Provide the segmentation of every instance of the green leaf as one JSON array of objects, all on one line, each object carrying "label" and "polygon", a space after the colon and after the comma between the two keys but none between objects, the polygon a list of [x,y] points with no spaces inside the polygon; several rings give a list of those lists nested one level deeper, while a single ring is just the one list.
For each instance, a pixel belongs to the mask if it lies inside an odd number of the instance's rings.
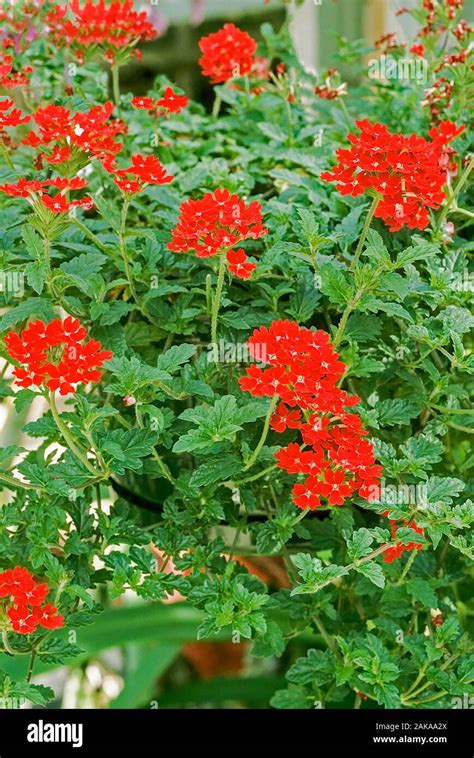
[{"label": "green leaf", "polygon": [[28,284],[37,294],[41,295],[47,276],[48,270],[46,264],[40,261],[30,263],[25,266],[25,273]]},{"label": "green leaf", "polygon": [[421,409],[421,405],[414,401],[410,401],[397,398],[379,401],[377,405],[377,414],[379,422],[382,426],[405,425],[409,424],[412,419],[420,415]]},{"label": "green leaf", "polygon": [[27,250],[35,261],[41,261],[44,255],[44,247],[43,242],[40,236],[29,223],[25,223],[22,227],[22,236]]},{"label": "green leaf", "polygon": [[329,651],[309,649],[305,657],[299,658],[289,669],[287,673],[287,679],[292,683],[305,685],[309,684],[316,687],[320,687],[329,683],[334,679],[335,675],[334,670],[335,662],[334,655]]},{"label": "green leaf", "polygon": [[223,456],[209,462],[204,463],[195,470],[189,482],[191,486],[204,487],[217,482],[224,482],[231,478],[242,469],[242,462],[232,456]]},{"label": "green leaf", "polygon": [[429,582],[419,577],[415,577],[415,578],[408,580],[406,584],[406,588],[409,594],[417,600],[421,602],[426,608],[434,608],[438,607],[438,601],[435,593]]},{"label": "green leaf", "polygon": [[320,290],[329,297],[330,302],[339,305],[345,305],[351,300],[354,295],[354,288],[350,282],[347,274],[330,263],[325,263],[318,271],[321,278]]},{"label": "green leaf", "polygon": [[24,321],[34,316],[46,322],[50,321],[56,316],[50,301],[45,299],[34,297],[30,297],[12,308],[0,318],[0,332],[3,332],[20,322]]},{"label": "green leaf", "polygon": [[171,374],[178,370],[182,364],[187,363],[191,357],[195,355],[197,349],[195,345],[186,343],[182,343],[182,344],[169,348],[165,353],[159,356],[157,363],[157,368]]},{"label": "green leaf", "polygon": [[270,700],[270,705],[275,708],[280,709],[308,709],[312,707],[311,697],[310,699],[302,687],[291,686],[287,689],[283,690],[278,690]]},{"label": "green leaf", "polygon": [[351,562],[367,555],[371,552],[371,548],[374,538],[369,529],[363,527],[354,532],[351,539],[347,542],[348,548],[348,554],[351,560]]},{"label": "green leaf", "polygon": [[355,567],[356,571],[362,574],[372,582],[372,583],[381,588],[385,587],[385,576],[381,566],[373,561],[372,560]]}]

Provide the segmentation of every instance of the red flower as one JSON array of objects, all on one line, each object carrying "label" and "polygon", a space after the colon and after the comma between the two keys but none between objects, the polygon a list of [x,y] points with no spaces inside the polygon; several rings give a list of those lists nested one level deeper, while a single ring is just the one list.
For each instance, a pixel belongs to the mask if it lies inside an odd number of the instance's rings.
[{"label": "red flower", "polygon": [[272,429],[277,432],[282,432],[286,430],[286,428],[299,428],[301,420],[301,413],[297,410],[290,411],[282,402],[277,407],[275,412],[272,417],[270,424]]},{"label": "red flower", "polygon": [[7,127],[14,127],[29,122],[31,116],[23,116],[20,110],[14,108],[15,103],[14,100],[8,98],[0,101],[0,131]]},{"label": "red flower", "polygon": [[425,50],[424,45],[420,43],[415,43],[417,44],[413,44],[410,48],[410,52],[411,52],[416,55],[423,58]]},{"label": "red flower", "polygon": [[362,133],[358,136],[351,134],[347,137],[354,147],[348,149],[338,149],[337,154],[339,162],[330,172],[322,172],[321,178],[326,181],[336,181],[338,191],[343,195],[357,196],[369,191],[378,193],[381,198],[374,215],[384,220],[389,226],[390,231],[397,231],[406,225],[410,228],[424,229],[429,223],[428,209],[439,207],[445,197],[443,189],[448,177],[446,162],[447,144],[464,129],[449,122],[443,122],[441,135],[432,137],[432,142],[413,134],[409,137],[389,133],[386,125],[372,124],[366,119],[355,123]]},{"label": "red flower", "polygon": [[[111,64],[118,55],[121,63],[125,63],[133,52],[133,48],[139,43],[156,37],[156,30],[148,20],[145,12],[138,13],[134,9],[133,0],[113,0],[112,2],[88,0],[82,3],[78,0],[71,0],[68,7],[55,7],[46,17],[54,42],[58,45],[72,49],[81,62],[89,54],[94,55],[98,49]],[[68,10],[74,15],[71,19],[67,17]]]},{"label": "red flower", "polygon": [[[352,494],[353,488],[350,483],[345,481],[345,472],[342,470],[335,470],[327,469],[324,473],[324,481],[318,481],[317,489],[320,494],[326,497],[331,505],[342,505],[346,497],[350,496]],[[355,480],[348,480],[353,482]]]},{"label": "red flower", "polygon": [[248,259],[243,249],[239,249],[237,250],[230,250],[226,256],[228,264],[228,268],[230,272],[239,278],[248,279],[256,268],[256,264],[248,262]]},{"label": "red flower", "polygon": [[312,477],[308,477],[304,484],[298,483],[295,484],[292,489],[293,501],[298,508],[314,510],[321,505],[318,493],[319,482]]},{"label": "red flower", "polygon": [[38,624],[47,629],[53,630],[62,627],[64,624],[64,616],[57,613],[57,608],[49,603],[39,609],[39,614],[36,616]]},{"label": "red flower", "polygon": [[19,634],[27,634],[34,633],[37,629],[38,624],[36,620],[36,614],[29,609],[27,605],[22,605],[20,606],[12,606],[8,609],[7,614],[11,622],[12,629]]},{"label": "red flower", "polygon": [[325,497],[330,505],[341,505],[355,492],[368,500],[381,477],[382,468],[376,464],[372,444],[363,438],[366,434],[359,416],[346,410],[359,402],[359,397],[349,395],[337,385],[346,368],[330,343],[327,332],[306,329],[291,321],[274,321],[269,328],[261,327],[254,332],[247,344],[251,355],[262,362],[269,364],[265,369],[251,365],[239,380],[240,387],[255,396],[279,397],[282,401],[271,418],[270,425],[278,433],[288,429],[298,429],[308,450],[303,449],[297,442],[291,442],[275,454],[279,467],[291,474],[309,474],[304,484],[297,483],[292,491],[295,504],[300,508],[320,506],[320,497]]},{"label": "red flower", "polygon": [[10,605],[5,609],[11,624],[12,630],[20,634],[27,634],[34,633],[39,626],[52,630],[64,626],[64,617],[57,613],[57,608],[50,603],[42,605],[50,590],[46,583],[36,583],[31,573],[25,568],[17,566],[13,569],[8,569],[0,574],[0,598],[9,601]]},{"label": "red flower", "polygon": [[246,75],[251,71],[254,61],[253,57],[257,47],[255,40],[247,33],[241,30],[233,24],[227,23],[219,31],[202,38],[199,42],[200,49],[203,54],[199,61],[204,76],[210,77],[212,83],[217,84],[225,82],[234,77]]},{"label": "red flower", "polygon": [[150,97],[134,97],[131,101],[133,108],[147,110],[154,113],[155,115],[159,115],[161,110],[161,115],[164,115],[162,111],[167,111],[170,113],[178,113],[185,107],[186,107],[189,101],[187,97],[178,95],[171,87],[167,87],[161,99],[155,100]]},{"label": "red flower", "polygon": [[248,278],[257,266],[248,262],[244,251],[231,249],[236,245],[247,239],[256,239],[266,234],[268,230],[263,227],[261,209],[259,202],[253,202],[247,205],[235,195],[231,195],[227,189],[217,189],[213,193],[209,193],[199,200],[188,200],[181,205],[178,223],[172,233],[172,238],[166,247],[175,252],[188,252],[193,250],[198,257],[208,257],[226,252],[230,271],[241,278]]},{"label": "red flower", "polygon": [[52,104],[38,109],[32,117],[40,131],[32,131],[24,138],[23,143],[35,148],[47,148],[43,154],[46,160],[55,163],[62,163],[73,161],[76,168],[87,165],[94,156],[104,163],[115,157],[122,150],[123,145],[115,140],[116,135],[126,132],[126,125],[119,119],[110,119],[113,108],[112,102],[106,102],[104,106],[96,106],[85,112],[73,114],[66,108]]},{"label": "red flower", "polygon": [[46,325],[41,321],[32,322],[19,336],[16,332],[9,332],[4,340],[10,357],[23,365],[15,368],[13,372],[19,386],[26,387],[44,385],[53,391],[59,389],[61,395],[76,391],[75,385],[81,383],[98,382],[103,374],[99,370],[105,361],[112,357],[112,353],[101,349],[101,343],[94,340],[87,340],[87,330],[80,325],[79,320],[68,317],[62,322],[58,317]]},{"label": "red flower", "polygon": [[[35,180],[29,181],[23,178],[19,179],[16,184],[11,183],[0,186],[0,191],[11,196],[28,198],[33,205],[38,198],[42,205],[54,213],[67,213],[74,207],[82,207],[87,210],[91,209],[95,204],[90,196],[86,196],[80,199],[68,200],[65,193],[71,191],[82,189],[87,186],[87,182],[83,179],[78,177],[69,179],[59,177],[55,179],[40,181]],[[45,190],[45,187],[51,187],[59,188],[60,192],[51,197]]]},{"label": "red flower", "polygon": [[[157,158],[152,156],[135,155],[131,157],[132,165],[127,168],[113,171],[119,178],[114,181],[122,191],[128,194],[133,194],[142,191],[148,184],[161,185],[173,181],[174,177],[168,174]],[[129,176],[135,177],[129,180]]]},{"label": "red flower", "polygon": [[156,101],[156,105],[160,106],[171,112],[176,113],[180,111],[185,107],[186,107],[189,101],[186,96],[181,96],[174,92],[172,88],[168,87],[165,91],[163,97]]},{"label": "red flower", "polygon": [[155,106],[155,101],[150,97],[134,97],[131,101],[132,106],[137,109],[149,110],[153,110]]},{"label": "red flower", "polygon": [[19,86],[26,87],[29,83],[29,78],[33,70],[31,67],[25,67],[16,72],[13,69],[13,57],[1,54],[0,63],[0,87],[7,89],[12,89]]}]

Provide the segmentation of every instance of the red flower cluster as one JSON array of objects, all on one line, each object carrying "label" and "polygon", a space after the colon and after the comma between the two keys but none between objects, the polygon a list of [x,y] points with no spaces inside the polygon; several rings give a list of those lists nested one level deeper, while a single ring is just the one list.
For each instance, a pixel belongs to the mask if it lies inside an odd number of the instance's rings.
[{"label": "red flower cluster", "polygon": [[[39,200],[44,206],[54,213],[66,213],[75,207],[81,207],[86,210],[90,210],[94,205],[93,199],[88,195],[76,200],[69,200],[66,194],[70,191],[75,191],[83,189],[88,186],[86,181],[81,178],[77,177],[72,179],[61,178],[57,178],[50,180],[27,180],[23,178],[19,179],[16,183],[8,183],[0,186],[0,191],[10,196],[27,198],[33,205]],[[52,197],[44,188],[50,187],[60,190]]]},{"label": "red flower cluster", "polygon": [[265,370],[254,365],[247,369],[247,375],[239,380],[240,387],[255,396],[278,397],[282,400],[271,419],[271,428],[282,433],[287,429],[299,429],[304,445],[294,442],[278,451],[275,456],[279,467],[291,474],[306,474],[305,483],[296,483],[292,490],[294,503],[300,508],[313,510],[321,505],[321,495],[332,505],[340,505],[355,492],[367,499],[372,495],[382,472],[381,466],[375,464],[372,443],[362,438],[368,433],[363,429],[360,417],[345,410],[359,403],[359,399],[336,387],[346,368],[329,341],[329,335],[323,331],[304,328],[291,321],[274,321],[270,328],[262,327],[255,331],[247,344],[255,359],[271,365]]},{"label": "red flower cluster", "polygon": [[43,605],[45,599],[49,592],[49,586],[45,583],[36,583],[34,578],[26,568],[17,566],[13,569],[8,569],[0,574],[0,599],[8,599],[11,603],[6,611],[13,630],[20,634],[28,634],[36,632],[39,626],[51,630],[64,626],[64,617],[57,613],[57,608],[50,603]]},{"label": "red flower cluster", "polygon": [[398,231],[405,225],[412,229],[424,229],[429,223],[428,208],[437,209],[445,197],[443,188],[447,180],[447,171],[451,167],[446,159],[449,151],[447,144],[463,131],[464,126],[458,128],[449,121],[442,122],[439,129],[432,129],[429,134],[432,141],[413,135],[408,136],[390,133],[385,125],[362,120],[356,122],[360,135],[349,134],[348,138],[354,147],[347,149],[338,149],[337,154],[339,162],[332,170],[320,174],[323,180],[337,182],[337,189],[343,195],[358,196],[368,191],[379,194],[381,198],[374,215],[384,220],[389,226],[390,231]]},{"label": "red flower cluster", "polygon": [[24,67],[19,71],[14,72],[13,57],[2,55],[0,61],[0,87],[10,89],[21,86],[27,86],[29,82],[29,78],[33,70],[31,67]]},{"label": "red flower cluster", "polygon": [[187,106],[189,101],[187,97],[179,95],[170,87],[167,87],[161,99],[155,100],[150,97],[134,97],[131,102],[133,107],[137,109],[147,110],[159,116],[164,113],[177,113]]},{"label": "red flower cluster", "polygon": [[254,57],[257,47],[255,40],[248,34],[231,23],[227,23],[219,31],[202,38],[199,42],[200,49],[203,54],[199,61],[204,76],[210,77],[212,83],[217,84],[225,82],[234,77],[246,75],[251,71],[254,63]]},{"label": "red flower cluster", "polygon": [[[85,59],[87,54],[95,55],[99,51],[112,64],[119,55],[120,63],[124,63],[133,51],[134,47],[139,43],[156,37],[156,30],[148,20],[145,12],[135,12],[133,0],[112,0],[112,2],[88,0],[82,3],[78,0],[71,0],[69,6],[61,7],[57,6],[46,16],[46,21],[50,28],[54,43],[72,49],[81,63]],[[73,17],[68,19],[68,10],[72,11]]]},{"label": "red flower cluster", "polygon": [[152,156],[135,155],[131,157],[132,165],[124,169],[116,169],[112,172],[118,177],[114,180],[117,185],[124,193],[133,194],[140,192],[149,184],[160,185],[168,183],[172,181],[174,177],[168,174],[157,158]]},{"label": "red flower cluster", "polygon": [[15,104],[14,100],[8,98],[0,101],[0,132],[7,127],[15,127],[30,121],[30,116],[23,116],[19,109],[14,108]]},{"label": "red flower cluster", "polygon": [[236,195],[231,195],[227,189],[218,189],[198,200],[188,200],[181,205],[179,221],[172,233],[172,239],[167,248],[175,252],[188,252],[193,249],[198,257],[207,257],[226,252],[231,272],[242,278],[248,278],[256,265],[247,262],[247,258],[243,250],[234,250],[235,246],[247,239],[258,239],[267,233],[267,229],[263,227],[261,208],[260,203],[255,201],[248,205]]},{"label": "red flower cluster", "polygon": [[[387,549],[384,554],[384,562],[390,563],[399,558],[400,558],[404,551],[421,550],[423,545],[419,543],[411,542],[407,544],[403,544],[399,542],[392,547]],[[422,528],[418,526],[414,520],[410,521],[402,521],[401,523],[395,520],[390,519],[390,528],[392,540],[395,539],[398,529],[402,527],[409,527],[422,536],[424,533]],[[388,516],[390,512],[386,512],[384,515]]]},{"label": "red flower cluster", "polygon": [[38,109],[32,117],[40,132],[31,131],[23,141],[24,144],[37,148],[47,147],[49,152],[42,152],[41,157],[51,164],[61,164],[74,161],[78,165],[86,165],[93,156],[104,162],[105,167],[122,149],[123,145],[115,141],[116,136],[126,131],[126,125],[119,119],[109,121],[114,105],[107,101],[104,106],[96,106],[85,112],[73,114],[65,107],[53,105]]},{"label": "red flower cluster", "polygon": [[67,317],[63,322],[58,317],[46,325],[41,321],[32,322],[20,335],[12,331],[8,333],[4,340],[10,357],[24,365],[13,370],[18,386],[25,387],[46,385],[52,391],[59,390],[61,395],[74,392],[78,383],[99,382],[103,373],[98,370],[113,354],[109,351],[103,350],[100,342],[93,340],[87,340],[87,331],[75,318]]}]

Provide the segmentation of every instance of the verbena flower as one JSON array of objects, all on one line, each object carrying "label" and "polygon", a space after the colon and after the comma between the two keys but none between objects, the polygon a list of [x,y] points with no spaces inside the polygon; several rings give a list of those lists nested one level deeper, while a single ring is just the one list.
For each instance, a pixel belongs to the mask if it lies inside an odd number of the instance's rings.
[{"label": "verbena flower", "polygon": [[[26,198],[33,207],[39,202],[55,214],[62,213],[68,213],[72,208],[79,207],[88,210],[94,206],[94,202],[91,196],[87,195],[77,199],[69,199],[69,192],[83,189],[88,186],[87,182],[79,177],[68,179],[59,177],[51,180],[28,180],[22,177],[15,183],[7,183],[0,186],[0,192],[13,197],[19,197]],[[51,187],[60,190],[52,196],[47,189]]]},{"label": "verbena flower", "polygon": [[251,354],[270,365],[265,368],[250,365],[245,376],[239,379],[240,388],[256,396],[279,397],[281,401],[271,419],[271,427],[278,432],[284,432],[286,428],[299,429],[304,445],[292,442],[274,454],[279,467],[291,474],[303,474],[307,476],[304,482],[295,484],[292,491],[294,503],[299,507],[313,509],[321,505],[321,496],[331,505],[341,505],[356,492],[362,497],[368,499],[373,495],[383,469],[376,464],[372,444],[363,438],[367,433],[363,428],[360,417],[346,410],[359,402],[359,398],[342,391],[337,385],[346,368],[330,343],[328,335],[325,331],[308,329],[290,321],[276,321],[268,328],[262,327],[254,331],[247,344]]},{"label": "verbena flower", "polygon": [[222,29],[203,38],[199,41],[199,46],[203,56],[198,60],[204,76],[209,77],[213,84],[223,83],[234,77],[242,76],[250,72],[254,64],[254,57],[257,47],[255,40],[246,32],[240,29],[231,23],[225,23]]},{"label": "verbena flower", "polygon": [[46,16],[46,21],[51,31],[51,35],[55,44],[71,49],[81,62],[89,55],[100,53],[112,64],[120,54],[122,64],[126,61],[138,43],[155,38],[157,34],[155,27],[148,20],[147,13],[135,11],[133,0],[114,0],[110,2],[103,0],[87,0],[83,3],[78,0],[71,0],[70,4],[63,7],[57,6]]},{"label": "verbena flower", "polygon": [[102,376],[100,369],[106,360],[112,358],[112,352],[102,349],[101,343],[95,340],[89,339],[87,331],[76,318],[68,317],[63,321],[57,318],[47,324],[39,320],[32,323],[19,334],[13,331],[9,332],[4,339],[10,357],[22,364],[13,371],[18,386],[26,388],[33,386],[39,387],[45,386],[53,391],[58,390],[63,395],[74,392],[80,383],[98,382]]},{"label": "verbena flower", "polygon": [[127,194],[134,194],[142,191],[148,184],[159,185],[166,184],[173,181],[174,177],[168,174],[157,158],[153,156],[144,156],[140,154],[131,157],[131,166],[123,169],[118,169],[112,170],[116,177],[115,182],[122,191]]},{"label": "verbena flower", "polygon": [[64,616],[58,613],[56,607],[50,603],[43,605],[44,601],[49,593],[49,586],[45,583],[37,583],[31,573],[24,567],[17,566],[12,569],[8,569],[0,574],[0,601],[5,599],[10,603],[6,609],[6,613],[13,630],[20,634],[27,634],[34,633],[39,626],[51,630],[62,627],[64,623]]},{"label": "verbena flower", "polygon": [[263,225],[261,206],[256,200],[248,205],[235,194],[230,194],[227,189],[218,189],[198,200],[188,200],[181,205],[178,223],[172,232],[172,238],[167,247],[174,252],[187,252],[194,251],[198,257],[209,257],[226,252],[230,272],[242,278],[248,278],[256,266],[248,262],[244,250],[234,250],[235,246],[248,239],[258,239],[266,234],[267,230]]},{"label": "verbena flower", "polygon": [[425,229],[430,220],[428,209],[437,209],[446,197],[443,188],[446,183],[449,171],[455,168],[446,158],[449,154],[448,143],[464,130],[449,121],[441,122],[439,129],[430,130],[431,141],[413,134],[408,137],[390,133],[385,125],[377,123],[372,124],[366,119],[356,122],[360,135],[349,134],[348,139],[352,144],[353,148],[337,150],[338,163],[332,170],[321,173],[321,180],[336,182],[337,189],[343,195],[359,196],[367,192],[378,193],[381,199],[375,212],[375,217],[380,218],[389,226],[390,231],[398,231],[405,225],[412,229]]},{"label": "verbena flower", "polygon": [[117,135],[125,133],[127,129],[123,121],[111,118],[114,105],[107,101],[103,106],[96,106],[85,112],[73,113],[65,107],[51,104],[36,111],[32,118],[38,130],[31,130],[23,140],[23,144],[40,150],[40,154],[45,161],[54,164],[73,164],[77,168],[85,166],[93,158],[97,158],[105,164],[116,156],[124,146],[116,140]]}]

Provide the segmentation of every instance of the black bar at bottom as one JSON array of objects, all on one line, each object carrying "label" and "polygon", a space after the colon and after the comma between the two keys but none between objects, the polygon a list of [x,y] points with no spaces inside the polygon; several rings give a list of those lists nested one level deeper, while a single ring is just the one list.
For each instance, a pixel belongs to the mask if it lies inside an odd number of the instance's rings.
[{"label": "black bar at bottom", "polygon": [[209,755],[224,755],[238,751],[265,752],[272,750],[293,755],[300,748],[310,749],[313,756],[356,755],[383,756],[387,755],[438,756],[445,755],[470,758],[474,755],[472,734],[473,718],[471,709],[447,710],[301,710],[258,710],[163,709],[147,710],[55,710],[45,709],[0,711],[0,758],[34,755],[95,755],[101,751],[118,755],[138,755],[141,749],[158,754],[170,751],[205,749]]}]

